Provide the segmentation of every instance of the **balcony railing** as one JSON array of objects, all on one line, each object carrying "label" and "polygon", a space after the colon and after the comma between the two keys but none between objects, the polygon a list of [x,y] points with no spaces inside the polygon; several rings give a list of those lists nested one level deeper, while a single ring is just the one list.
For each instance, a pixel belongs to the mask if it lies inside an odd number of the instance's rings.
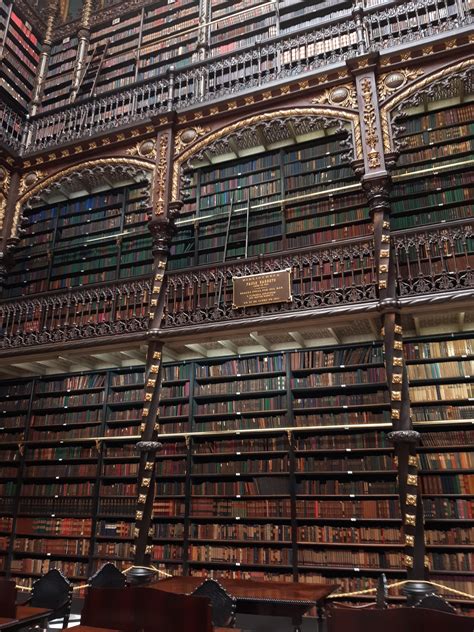
[{"label": "balcony railing", "polygon": [[56,292],[45,296],[0,302],[0,348],[9,349],[61,342],[77,341],[129,333],[146,332],[148,327],[148,308],[151,286],[151,281],[145,280],[107,286],[93,287],[79,291]]},{"label": "balcony railing", "polygon": [[393,237],[393,247],[395,254],[397,277],[397,291],[400,298],[424,294],[466,289],[474,287],[474,233],[472,223],[444,228],[437,230],[407,233]]},{"label": "balcony railing", "polygon": [[[332,306],[349,305],[377,299],[375,262],[372,242],[365,241],[352,243],[344,246],[326,248],[320,247],[314,249],[278,255],[270,255],[243,261],[231,262],[188,272],[167,274],[165,309],[162,328],[170,328],[230,321]],[[291,302],[271,304],[253,307],[237,308],[233,306],[233,278],[278,271],[290,269],[292,296]]]},{"label": "balcony railing", "polygon": [[[345,308],[378,300],[377,283],[373,244],[372,240],[355,240],[344,245],[319,246],[312,249],[269,255],[166,274],[165,307],[162,328],[168,330],[195,325],[221,324],[275,315],[309,312],[316,314],[318,309],[341,306]],[[34,347],[40,345],[96,339],[100,340],[119,334],[145,333],[149,326],[148,317],[151,283],[148,278],[134,281],[67,291],[59,291],[43,296],[0,301],[0,349]],[[474,232],[471,224],[458,224],[441,229],[409,232],[392,235],[392,245],[396,270],[398,295],[402,298],[465,290],[474,287]],[[292,299],[288,302],[240,308],[233,307],[233,278],[288,269],[290,273]]]},{"label": "balcony railing", "polygon": [[[359,8],[339,13],[316,28],[269,40],[228,55],[208,59],[177,73],[172,70],[147,83],[136,84],[131,88],[78,103],[49,114],[39,116],[26,124],[22,138],[22,152],[28,154],[139,122],[151,116],[169,111],[179,111],[198,104],[204,104],[307,73],[332,64],[342,63],[348,59],[370,51],[378,51],[408,43],[413,43],[472,23],[472,10],[470,0],[417,0],[417,2],[387,3],[367,9]],[[9,135],[7,117],[0,117],[0,125]],[[12,137],[14,146],[19,142],[16,127]]]}]

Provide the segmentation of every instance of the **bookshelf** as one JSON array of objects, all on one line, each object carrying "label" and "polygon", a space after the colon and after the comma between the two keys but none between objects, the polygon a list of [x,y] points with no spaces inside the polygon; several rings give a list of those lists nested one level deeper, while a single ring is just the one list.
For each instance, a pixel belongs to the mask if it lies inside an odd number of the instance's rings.
[{"label": "bookshelf", "polygon": [[419,449],[419,464],[426,526],[425,537],[433,581],[438,581],[453,588],[466,591],[472,590],[473,582],[471,539],[474,516],[474,453],[472,449],[474,434],[471,428],[474,417],[473,398],[473,367],[474,351],[472,335],[459,333],[455,335],[438,335],[415,340],[407,340],[404,346],[409,378],[413,420],[416,428],[421,434],[421,445]]},{"label": "bookshelf", "polygon": [[15,104],[26,111],[32,97],[39,60],[40,44],[39,34],[33,25],[23,18],[14,2],[10,0],[1,0],[0,5],[0,47],[2,54],[2,60],[0,66],[0,87],[3,95],[9,103]]},{"label": "bookshelf", "polygon": [[[392,192],[393,229],[399,230],[431,225],[438,225],[472,218],[473,183],[471,155],[473,147],[474,127],[472,121],[474,114],[474,103],[469,103],[447,106],[439,101],[436,110],[422,114],[413,114],[404,120],[404,132],[401,138],[403,150],[398,160],[398,168],[395,172],[397,183]],[[419,171],[423,172],[421,179]]]},{"label": "bookshelf", "polygon": [[[229,236],[225,260],[232,260],[285,250],[341,241],[370,235],[370,223],[367,203],[341,147],[342,136],[335,134],[299,145],[283,148],[215,166],[197,168],[190,174],[186,200],[174,239],[168,264],[170,270],[223,262],[227,228],[229,224]],[[341,273],[345,267],[341,262]]]},{"label": "bookshelf", "polygon": [[[162,451],[157,454],[154,512],[152,526],[153,564],[171,574],[211,575],[311,582],[326,580],[339,582],[345,591],[372,587],[382,569],[391,579],[404,578],[394,451],[385,433],[391,429],[381,342],[366,342],[309,349],[178,362],[165,364],[160,409]],[[3,467],[6,496],[1,517],[3,570],[27,585],[39,573],[55,565],[80,582],[107,560],[125,568],[131,564],[138,461],[134,445],[140,431],[144,366],[2,382],[0,388],[6,421],[0,446],[4,463],[10,463],[11,450],[17,454],[11,473]],[[419,458],[426,515],[426,540],[434,579],[468,592],[472,584],[470,540],[473,492],[472,407],[465,393],[445,402],[425,389],[447,387],[472,388],[472,336],[460,334],[407,339],[404,347],[412,393],[424,393],[424,399],[412,397],[412,417],[422,436]],[[24,434],[24,450],[18,452],[18,441]],[[21,469],[22,487],[14,487]]]},{"label": "bookshelf", "polygon": [[140,184],[136,186],[117,189],[104,193],[82,197],[71,201],[34,208],[25,212],[24,234],[15,255],[15,259],[5,293],[11,297],[30,295],[47,291],[81,287],[87,285],[127,279],[150,274],[152,261],[150,236],[146,226],[147,216],[145,206],[148,194],[147,185]]}]

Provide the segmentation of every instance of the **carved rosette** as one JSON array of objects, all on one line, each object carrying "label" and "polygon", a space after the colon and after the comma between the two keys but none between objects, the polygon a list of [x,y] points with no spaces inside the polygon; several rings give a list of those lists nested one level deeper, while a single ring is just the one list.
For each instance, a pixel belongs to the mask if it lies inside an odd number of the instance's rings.
[{"label": "carved rosette", "polygon": [[407,68],[405,69],[401,69],[384,74],[380,76],[377,82],[377,86],[379,97],[383,100],[397,91],[404,87],[410,82],[424,74],[424,70],[420,68]]},{"label": "carved rosette", "polygon": [[355,87],[353,84],[343,84],[327,90],[320,96],[312,99],[311,104],[326,104],[357,110],[357,97]]}]

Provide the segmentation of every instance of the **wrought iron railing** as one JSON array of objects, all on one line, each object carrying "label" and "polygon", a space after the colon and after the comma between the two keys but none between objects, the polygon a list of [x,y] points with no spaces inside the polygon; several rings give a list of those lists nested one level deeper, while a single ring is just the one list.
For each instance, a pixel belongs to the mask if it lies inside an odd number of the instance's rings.
[{"label": "wrought iron railing", "polygon": [[[135,84],[128,89],[96,97],[44,115],[40,115],[23,125],[23,134],[19,137],[16,126],[11,136],[13,145],[20,145],[23,153],[28,154],[139,122],[153,115],[211,102],[297,76],[301,76],[322,67],[343,62],[348,59],[370,51],[378,51],[416,41],[465,26],[472,23],[472,10],[470,0],[417,0],[417,2],[385,3],[365,9],[357,4],[354,9],[340,12],[317,27],[264,41],[231,54],[207,59],[176,73],[171,67],[166,73],[147,83]],[[0,115],[0,126],[4,131],[5,138],[10,136],[11,126],[7,116]]]},{"label": "wrought iron railing", "polygon": [[397,292],[400,297],[415,296],[429,293],[468,289],[474,287],[474,233],[472,223],[448,227],[441,229],[412,232],[396,235],[392,238],[393,250],[395,256],[397,280]]},{"label": "wrought iron railing", "polygon": [[0,302],[0,348],[8,349],[60,342],[76,341],[126,333],[146,332],[148,325],[148,308],[151,286],[151,282],[146,279],[137,281],[83,289],[57,292],[42,296]]},{"label": "wrought iron railing", "polygon": [[[372,241],[359,241],[342,246],[320,247],[305,251],[298,251],[277,255],[273,254],[243,261],[236,261],[184,272],[174,272],[167,274],[165,309],[162,328],[182,327],[187,325],[222,322],[331,306],[348,305],[377,299],[375,265]],[[292,294],[292,301],[258,306],[237,308],[233,306],[233,278],[289,269]]]},{"label": "wrought iron railing", "polygon": [[[377,281],[373,241],[355,240],[340,245],[320,246],[310,249],[262,256],[166,274],[165,307],[162,329],[172,329],[194,325],[221,323],[309,310],[313,313],[321,308],[341,306],[345,308],[378,300]],[[0,301],[0,349],[21,348],[52,343],[104,338],[122,333],[145,333],[149,326],[148,317],[151,283],[148,278],[134,281],[89,287],[80,290],[58,291],[45,295]],[[398,295],[402,298],[474,288],[474,233],[472,224],[463,223],[439,229],[398,233],[392,236]],[[233,278],[289,269],[292,297],[288,302],[238,308],[233,306]]]}]

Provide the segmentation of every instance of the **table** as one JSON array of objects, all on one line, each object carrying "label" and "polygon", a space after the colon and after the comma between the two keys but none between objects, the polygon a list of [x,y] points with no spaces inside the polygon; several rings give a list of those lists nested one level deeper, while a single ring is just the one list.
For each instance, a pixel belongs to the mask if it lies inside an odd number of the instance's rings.
[{"label": "table", "polygon": [[[317,606],[319,622],[322,618],[323,604],[328,595],[338,588],[338,584],[307,584],[279,582],[269,582],[240,579],[217,579],[228,593],[236,598],[237,613],[253,614],[271,616],[291,617],[295,632],[301,632],[302,617],[312,607]],[[162,591],[177,593],[190,594],[203,582],[205,578],[199,577],[182,577],[178,576],[158,581],[150,586]]]},{"label": "table", "polygon": [[53,611],[49,609],[18,605],[16,609],[16,618],[0,618],[0,630],[8,630],[8,632],[14,632],[22,628],[44,622]]}]

